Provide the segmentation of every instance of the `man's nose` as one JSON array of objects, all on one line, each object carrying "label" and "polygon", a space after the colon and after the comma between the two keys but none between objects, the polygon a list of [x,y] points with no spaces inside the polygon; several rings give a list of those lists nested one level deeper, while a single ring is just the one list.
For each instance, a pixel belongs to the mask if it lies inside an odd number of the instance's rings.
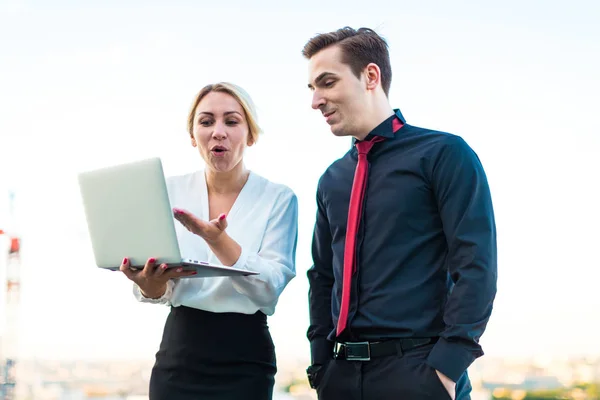
[{"label": "man's nose", "polygon": [[325,103],[325,99],[321,96],[320,92],[315,90],[314,94],[313,92],[312,103],[312,108],[316,110],[322,107]]}]

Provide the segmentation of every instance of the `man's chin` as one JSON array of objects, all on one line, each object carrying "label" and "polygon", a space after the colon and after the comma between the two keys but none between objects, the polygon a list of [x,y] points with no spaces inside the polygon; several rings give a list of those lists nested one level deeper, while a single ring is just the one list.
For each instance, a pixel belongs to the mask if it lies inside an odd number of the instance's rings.
[{"label": "man's chin", "polygon": [[335,136],[342,137],[349,136],[349,133],[340,126],[336,124],[334,124],[330,126],[331,131]]}]

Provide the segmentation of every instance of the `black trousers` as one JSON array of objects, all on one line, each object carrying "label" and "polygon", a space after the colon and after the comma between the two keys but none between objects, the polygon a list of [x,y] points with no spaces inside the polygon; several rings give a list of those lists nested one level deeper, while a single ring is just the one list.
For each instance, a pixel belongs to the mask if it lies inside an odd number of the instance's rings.
[{"label": "black trousers", "polygon": [[233,399],[264,400],[272,400],[276,363],[274,347],[267,324],[267,316],[260,312],[250,315],[235,313],[215,313],[181,306],[172,308],[166,322],[160,348],[156,355],[156,361],[152,371],[150,382],[150,400],[202,400],[206,399],[225,400]]},{"label": "black trousers", "polygon": [[[332,360],[322,368],[317,377],[317,391],[319,400],[449,400],[450,396],[439,379],[434,369],[427,365],[425,361],[433,345],[426,345],[408,351],[401,355],[396,355],[374,358],[369,361]],[[471,385],[466,371],[457,383],[456,392],[456,400],[470,400]]]}]

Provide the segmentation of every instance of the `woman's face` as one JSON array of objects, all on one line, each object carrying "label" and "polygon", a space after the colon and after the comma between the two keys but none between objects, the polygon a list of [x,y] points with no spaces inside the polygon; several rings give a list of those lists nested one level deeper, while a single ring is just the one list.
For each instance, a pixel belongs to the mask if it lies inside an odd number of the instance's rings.
[{"label": "woman's face", "polygon": [[251,144],[248,125],[243,108],[234,97],[226,93],[220,92],[210,92],[200,101],[195,110],[192,143],[194,147],[198,147],[200,153],[208,167],[218,172],[227,172],[231,170],[242,162],[245,148]]}]

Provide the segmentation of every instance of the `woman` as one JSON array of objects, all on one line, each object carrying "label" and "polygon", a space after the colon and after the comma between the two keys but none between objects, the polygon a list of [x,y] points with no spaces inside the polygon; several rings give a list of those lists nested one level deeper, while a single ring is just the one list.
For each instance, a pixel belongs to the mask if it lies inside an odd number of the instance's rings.
[{"label": "woman", "polygon": [[183,257],[257,271],[260,275],[188,279],[193,273],[179,268],[167,270],[166,265],[155,265],[155,259],[149,259],[142,271],[129,269],[128,259],[123,260],[121,271],[135,283],[134,291],[138,301],[171,305],[150,381],[150,400],[219,399],[271,399],[276,369],[274,347],[267,325],[267,315],[272,315],[279,296],[288,283],[295,275],[295,255],[297,239],[297,198],[287,186],[273,183],[245,168],[243,158],[246,147],[255,145],[260,131],[253,102],[244,90],[228,82],[205,86],[195,98],[188,117],[188,127],[192,146],[197,148],[206,165],[206,170],[169,178],[167,184],[175,218],[181,223],[175,226]]}]

